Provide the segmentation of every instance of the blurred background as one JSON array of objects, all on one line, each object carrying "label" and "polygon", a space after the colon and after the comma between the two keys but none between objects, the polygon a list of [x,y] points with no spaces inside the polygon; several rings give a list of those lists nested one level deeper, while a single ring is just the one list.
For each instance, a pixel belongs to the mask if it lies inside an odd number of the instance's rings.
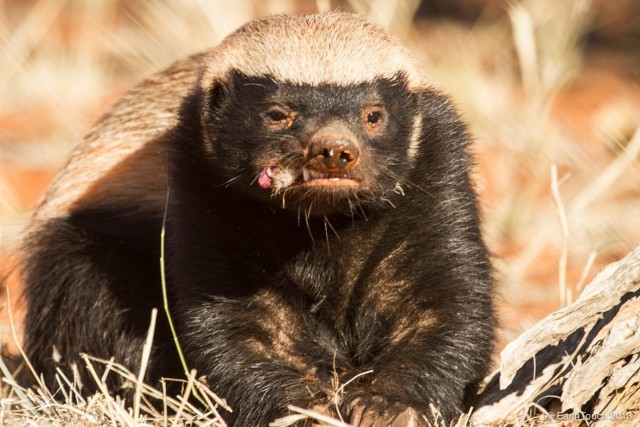
[{"label": "blurred background", "polygon": [[[151,0],[136,2],[115,0],[0,0],[0,267],[6,274],[13,264],[17,239],[48,183],[63,166],[71,149],[105,109],[138,81],[183,56],[215,45],[227,34],[249,19],[275,13],[303,13],[339,9],[363,14],[396,34],[420,59],[435,85],[451,95],[475,137],[474,151],[477,157],[476,181],[481,200],[486,240],[494,255],[500,284],[501,340],[507,342],[547,314],[577,298],[583,286],[608,263],[620,259],[640,242],[640,57],[640,0],[343,0],[233,0]],[[0,329],[5,340],[9,340],[5,289],[1,293]],[[19,281],[10,279],[12,306],[19,330]]]}]

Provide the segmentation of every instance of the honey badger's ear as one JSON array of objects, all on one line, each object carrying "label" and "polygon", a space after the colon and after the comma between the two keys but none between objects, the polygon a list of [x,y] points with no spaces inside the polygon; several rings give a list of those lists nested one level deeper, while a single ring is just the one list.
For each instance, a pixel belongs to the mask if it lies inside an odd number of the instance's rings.
[{"label": "honey badger's ear", "polygon": [[418,110],[414,118],[413,128],[408,150],[409,157],[415,165],[428,165],[434,173],[444,168],[445,165],[452,165],[461,166],[464,170],[467,166],[463,161],[458,162],[451,160],[457,158],[462,160],[468,158],[466,151],[470,139],[465,125],[455,107],[448,96],[432,88],[425,88],[419,94],[419,101]]},{"label": "honey badger's ear", "polygon": [[211,131],[211,127],[217,110],[218,112],[225,101],[229,99],[229,91],[225,82],[221,79],[215,79],[203,84],[198,85],[194,94],[197,107],[198,115],[200,118],[200,123],[201,135],[205,151],[211,154],[213,151],[213,142],[210,137]]},{"label": "honey badger's ear", "polygon": [[[207,82],[201,81],[197,88],[195,95],[198,113],[200,120],[200,127],[202,130],[202,136],[206,151],[212,152],[213,148],[213,142],[210,137],[213,131],[212,126],[215,126],[216,119],[216,115],[224,106],[228,102],[230,93],[228,81],[224,78],[213,78],[209,77]],[[201,79],[208,77],[202,77]]]},{"label": "honey badger's ear", "polygon": [[230,99],[241,90],[242,86],[254,79],[247,76],[239,71],[232,69],[226,73],[223,77],[212,78],[209,76],[209,81],[202,81],[200,85],[200,91],[201,105],[203,124],[210,123],[214,117],[216,112],[221,110]]},{"label": "honey badger's ear", "polygon": [[211,123],[213,116],[229,98],[229,82],[222,78],[219,78],[200,85],[200,90],[199,99],[202,121],[205,128],[207,123]]}]

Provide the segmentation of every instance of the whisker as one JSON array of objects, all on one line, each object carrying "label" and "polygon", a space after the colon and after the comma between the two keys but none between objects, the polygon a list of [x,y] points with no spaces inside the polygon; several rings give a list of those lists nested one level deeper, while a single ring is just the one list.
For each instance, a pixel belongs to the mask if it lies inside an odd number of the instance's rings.
[{"label": "whisker", "polygon": [[356,199],[357,206],[366,222],[368,219],[364,210],[362,207],[360,200],[358,196],[354,194],[354,198]]},{"label": "whisker", "polygon": [[347,200],[349,206],[349,210],[352,221],[352,226],[355,226],[355,218],[354,207],[350,197],[348,195]]},{"label": "whisker", "polygon": [[264,139],[274,140],[279,141],[287,141],[296,140],[295,136],[290,135],[286,135],[282,134],[283,135],[274,134],[270,134],[272,135],[264,135]]},{"label": "whisker", "polygon": [[315,240],[313,236],[309,222],[309,218],[311,213],[311,208],[312,210],[313,203],[311,203],[308,210],[305,213],[305,220],[308,232],[313,244],[315,245]]},{"label": "whisker", "polygon": [[398,175],[394,172],[389,169],[385,166],[380,166],[384,171],[388,173],[388,175],[400,182],[401,182],[410,186],[432,197],[434,197],[434,195],[430,192],[424,188],[417,184],[405,178]]},{"label": "whisker", "polygon": [[[325,232],[327,225],[332,230],[338,240],[341,241],[341,239],[335,228],[334,228],[329,220],[326,216],[324,216],[325,222]],[[327,238],[328,240],[328,235]]]},{"label": "whisker", "polygon": [[256,182],[262,172],[259,172],[255,177],[250,183],[249,185],[251,186],[252,185]]},{"label": "whisker", "polygon": [[263,88],[265,87],[265,85],[260,83],[254,82],[247,82],[242,84],[243,87],[251,86],[255,86]]},{"label": "whisker", "polygon": [[326,216],[327,215],[323,215],[324,219],[324,225],[325,235],[327,247],[327,252],[329,256],[330,254],[330,244],[328,232],[328,228],[327,226],[328,220]]},{"label": "whisker", "polygon": [[223,187],[221,186],[227,187],[238,180],[244,176],[242,173],[238,175],[234,177],[233,177],[226,181],[222,183],[218,184],[213,184],[214,187]]},{"label": "whisker", "polygon": [[379,199],[381,200],[388,203],[391,207],[396,208],[396,207],[388,198],[382,197]]}]

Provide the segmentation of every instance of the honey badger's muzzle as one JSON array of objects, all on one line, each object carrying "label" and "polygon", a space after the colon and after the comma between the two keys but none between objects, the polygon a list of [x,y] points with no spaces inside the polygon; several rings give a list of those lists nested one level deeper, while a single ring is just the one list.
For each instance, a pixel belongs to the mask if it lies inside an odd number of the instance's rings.
[{"label": "honey badger's muzzle", "polygon": [[303,170],[303,182],[310,183],[334,185],[344,180],[343,184],[353,184],[349,171],[358,163],[360,152],[355,135],[344,126],[338,123],[333,123],[322,128],[311,137],[308,145],[304,152],[307,162]]},{"label": "honey badger's muzzle", "polygon": [[347,172],[356,164],[359,157],[359,150],[352,138],[344,134],[336,135],[332,133],[324,133],[313,137],[306,151],[307,167],[319,173],[339,178],[346,177]]},{"label": "honey badger's muzzle", "polygon": [[308,139],[307,145],[302,151],[304,163],[301,169],[292,169],[284,167],[276,162],[263,169],[258,178],[258,185],[264,189],[280,190],[301,187],[347,188],[356,188],[360,186],[360,181],[353,176],[352,171],[359,161],[360,155],[360,149],[357,138],[346,126],[339,122],[334,122],[324,126],[312,134]]}]

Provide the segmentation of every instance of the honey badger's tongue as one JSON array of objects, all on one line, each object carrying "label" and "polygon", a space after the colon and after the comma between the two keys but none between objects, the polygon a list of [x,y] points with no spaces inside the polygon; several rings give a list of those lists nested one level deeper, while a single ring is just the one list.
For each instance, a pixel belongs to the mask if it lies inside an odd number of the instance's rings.
[{"label": "honey badger's tongue", "polygon": [[274,189],[275,191],[279,191],[289,187],[294,183],[295,177],[291,171],[285,168],[281,168],[277,166],[269,166],[260,172],[257,179],[259,187],[263,189]]},{"label": "honey badger's tongue", "polygon": [[267,189],[271,189],[274,185],[273,180],[273,176],[275,171],[275,167],[268,167],[260,172],[258,179],[258,184],[260,188]]}]

